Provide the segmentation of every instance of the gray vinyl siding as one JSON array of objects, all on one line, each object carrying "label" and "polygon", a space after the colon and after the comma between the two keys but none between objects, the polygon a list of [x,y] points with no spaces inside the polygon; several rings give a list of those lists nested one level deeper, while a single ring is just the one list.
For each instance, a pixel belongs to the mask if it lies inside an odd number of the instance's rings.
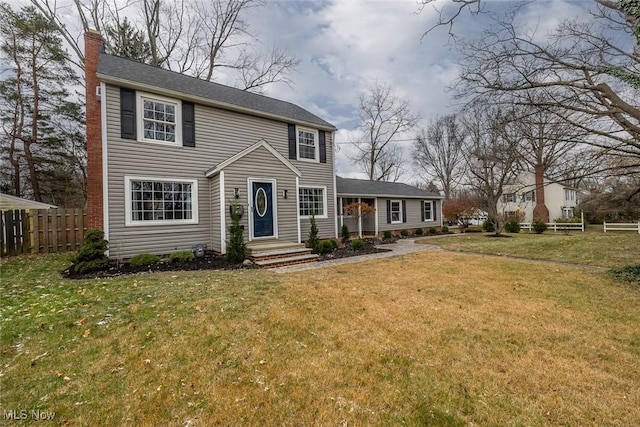
[{"label": "gray vinyl siding", "polygon": [[[379,198],[378,201],[378,215],[379,231],[383,232],[388,230],[393,231],[398,231],[404,229],[408,230],[418,228],[435,227],[440,226],[440,205],[441,201],[435,199],[436,221],[422,221],[421,206],[421,201],[426,199]],[[387,222],[387,200],[405,200],[406,204],[406,222],[389,224]]]},{"label": "gray vinyl siding", "polygon": [[[118,86],[107,85],[105,96],[107,115],[108,218],[109,224],[109,237],[112,257],[127,258],[139,253],[167,254],[175,250],[190,249],[194,243],[209,243],[214,250],[220,242],[219,201],[217,195],[220,183],[214,178],[205,178],[205,172],[235,154],[263,139],[284,157],[288,159],[288,144],[287,123],[195,104],[195,123],[196,147],[180,147],[122,139],[120,129],[120,94]],[[133,175],[182,179],[198,179],[198,224],[188,225],[161,225],[125,226],[125,175]],[[327,164],[315,164],[294,160],[290,160],[302,173],[300,185],[322,185],[327,187],[329,219],[317,221],[322,236],[333,236],[335,192],[333,185],[333,148],[331,133],[327,132]],[[287,213],[279,223],[280,237],[292,237],[291,229],[298,226],[295,220]],[[255,176],[265,158],[245,164],[244,184],[239,186],[246,197],[246,176]],[[289,195],[291,202],[283,203],[283,208],[293,202],[298,203],[295,187],[289,179],[285,185],[290,186]],[[266,178],[285,179],[272,171],[263,169]],[[225,176],[226,190],[234,189],[231,176]],[[308,232],[303,225],[303,241]],[[283,188],[278,184],[279,198]],[[228,173],[234,171],[232,163]],[[297,230],[293,241],[297,241]]]},{"label": "gray vinyl siding", "polygon": [[[250,229],[249,222],[252,217],[249,200],[250,191],[248,183],[250,179],[257,181],[268,180],[275,180],[274,199],[276,211],[278,240],[293,242],[298,241],[297,220],[296,175],[280,161],[264,148],[260,148],[224,168],[225,180],[225,200],[227,205],[235,201],[244,207],[245,213],[241,219],[240,224],[244,226],[244,237],[246,242],[250,241],[249,233]],[[232,223],[228,207],[225,212],[227,225]],[[236,200],[233,193],[235,188],[239,189],[240,197]],[[284,200],[283,193],[284,188],[288,191],[288,197]]]}]

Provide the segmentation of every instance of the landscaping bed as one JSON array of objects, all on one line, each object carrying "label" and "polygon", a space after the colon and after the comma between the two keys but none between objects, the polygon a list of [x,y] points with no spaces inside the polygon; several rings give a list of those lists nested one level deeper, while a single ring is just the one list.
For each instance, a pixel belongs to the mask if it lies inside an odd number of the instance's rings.
[{"label": "landscaping bed", "polygon": [[[110,263],[107,269],[85,273],[79,273],[74,270],[72,265],[61,272],[62,276],[69,279],[83,279],[116,277],[126,275],[151,273],[169,271],[225,270],[247,269],[258,268],[255,264],[231,263],[225,256],[216,254],[212,251],[206,251],[203,257],[197,257],[187,261],[171,262],[167,256],[161,258],[160,262],[150,265],[134,267],[127,263],[118,263],[114,261]],[[319,255],[318,261],[322,261],[389,251],[391,249],[379,249],[374,246],[379,242],[374,239],[366,239],[364,248],[356,250],[352,249],[348,244],[331,252]]]}]

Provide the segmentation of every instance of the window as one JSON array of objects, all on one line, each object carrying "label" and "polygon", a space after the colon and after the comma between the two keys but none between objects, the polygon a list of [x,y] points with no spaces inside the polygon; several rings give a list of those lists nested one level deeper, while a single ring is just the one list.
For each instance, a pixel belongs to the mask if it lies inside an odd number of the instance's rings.
[{"label": "window", "polygon": [[327,212],[325,197],[324,198],[326,187],[307,187],[299,189],[299,212],[301,217],[310,217],[312,214],[316,217],[326,218],[326,210]]},{"label": "window", "polygon": [[571,189],[564,189],[565,199],[565,201],[575,201],[576,199],[576,191]]},{"label": "window", "polygon": [[434,219],[434,202],[432,201],[424,201],[424,221],[433,221]]},{"label": "window", "polygon": [[505,211],[504,213],[504,217],[509,220],[512,219],[518,219],[518,215],[517,211]]},{"label": "window", "polygon": [[530,190],[532,191],[525,192],[523,195],[523,201],[528,202],[535,202],[535,190]]},{"label": "window", "polygon": [[143,94],[138,92],[138,115],[139,119],[138,130],[138,139],[142,141],[164,143],[174,145],[182,145],[181,128],[181,105],[179,101]]},{"label": "window", "polygon": [[126,225],[181,224],[194,224],[198,223],[197,214],[197,180],[181,180],[141,177],[125,177],[125,196],[127,208],[126,213]]},{"label": "window", "polygon": [[298,160],[303,160],[318,161],[318,144],[317,131],[298,127],[297,130],[298,156]]},{"label": "window", "polygon": [[566,207],[562,209],[562,217],[565,218],[573,218],[574,216],[574,209],[571,207]]},{"label": "window", "polygon": [[505,203],[516,202],[516,193],[505,193],[503,197]]},{"label": "window", "polygon": [[402,205],[401,201],[397,200],[392,200],[390,203],[390,213],[391,223],[402,223]]}]

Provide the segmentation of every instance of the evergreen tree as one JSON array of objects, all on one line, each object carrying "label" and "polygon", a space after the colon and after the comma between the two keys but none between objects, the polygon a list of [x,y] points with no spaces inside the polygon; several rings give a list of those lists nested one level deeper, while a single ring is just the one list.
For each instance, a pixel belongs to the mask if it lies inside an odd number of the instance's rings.
[{"label": "evergreen tree", "polygon": [[78,77],[71,67],[56,25],[48,20],[33,7],[24,7],[17,12],[6,3],[0,3],[0,54],[7,67],[4,78],[0,85],[0,120],[2,127],[0,138],[2,162],[10,165],[0,178],[15,196],[27,195],[38,201],[44,201],[63,206],[80,206],[84,205],[85,170],[84,113],[77,94],[72,94],[69,88],[81,85]]}]

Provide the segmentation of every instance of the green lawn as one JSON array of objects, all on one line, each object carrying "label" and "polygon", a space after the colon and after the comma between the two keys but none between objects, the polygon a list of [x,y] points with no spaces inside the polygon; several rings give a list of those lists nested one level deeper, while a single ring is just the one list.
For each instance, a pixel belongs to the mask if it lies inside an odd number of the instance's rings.
[{"label": "green lawn", "polygon": [[[58,275],[69,259],[59,255],[21,257],[1,263],[0,400],[3,411],[28,410],[26,421],[3,420],[2,425],[182,426],[211,425],[413,425],[417,426],[526,425],[627,426],[640,424],[640,291],[637,285],[616,281],[603,270],[564,265],[467,255],[461,260],[447,252],[428,251],[404,256],[290,274],[277,274],[264,270],[159,273],[109,279],[68,281]],[[56,415],[48,424],[30,418],[32,409]]]},{"label": "green lawn", "polygon": [[568,232],[558,232],[548,231],[542,234],[524,233],[515,234],[503,233],[504,238],[488,237],[484,234],[473,233],[451,236],[435,239],[423,239],[421,243],[438,245],[444,249],[455,251],[507,256],[530,259],[545,260],[606,267],[619,267],[640,263],[640,234],[632,232],[613,232],[605,233],[600,230],[591,229],[585,232],[572,231]]}]

